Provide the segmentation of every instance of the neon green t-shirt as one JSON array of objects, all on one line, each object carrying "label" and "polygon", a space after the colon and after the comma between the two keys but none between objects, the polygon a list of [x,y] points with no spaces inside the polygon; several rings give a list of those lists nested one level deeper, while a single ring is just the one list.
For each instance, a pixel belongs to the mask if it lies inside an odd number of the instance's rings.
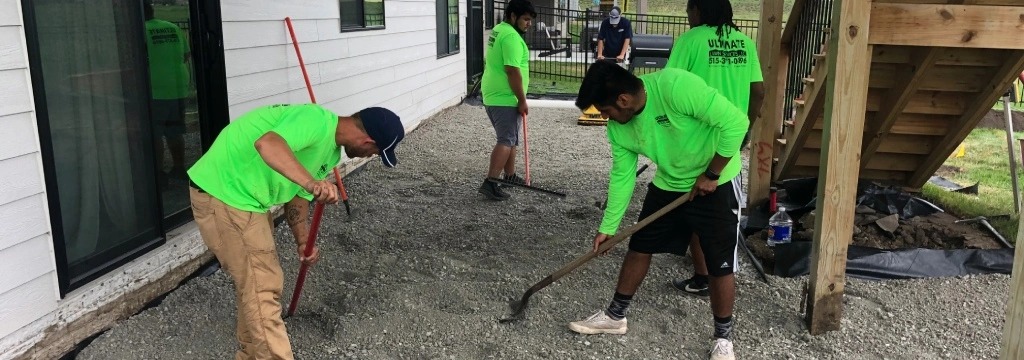
[{"label": "neon green t-shirt", "polygon": [[189,53],[189,46],[183,31],[173,23],[157,19],[152,19],[145,22],[147,44],[153,99],[179,99],[188,97],[189,91],[190,75],[187,68],[185,54]]},{"label": "neon green t-shirt", "polygon": [[[723,27],[723,36],[719,39],[717,26],[702,25],[686,31],[676,41],[671,51],[666,67],[686,70],[702,78],[708,85],[717,90],[744,113],[748,114],[750,98],[750,83],[763,81],[762,73],[754,41],[742,32],[727,26]],[[742,167],[742,157],[733,157],[727,167]]]},{"label": "neon green t-shirt", "polygon": [[335,136],[338,120],[336,114],[315,104],[298,105],[273,105],[255,109],[232,122],[223,129],[209,149],[188,172],[192,181],[212,196],[237,209],[254,212],[265,212],[272,206],[285,203],[298,196],[312,201],[312,195],[290,180],[267,165],[254,147],[255,141],[269,131],[275,132],[286,141],[300,163],[317,180],[323,180],[332,168],[341,161],[341,147],[336,145]]},{"label": "neon green t-shirt", "polygon": [[508,77],[505,71],[505,66],[513,66],[519,68],[522,76],[524,96],[529,86],[529,53],[528,48],[521,34],[510,24],[505,21],[493,27],[492,32],[488,40],[485,55],[484,71],[481,80],[481,92],[484,104],[488,106],[518,106],[518,100],[511,88]]},{"label": "neon green t-shirt", "polygon": [[[625,213],[635,186],[638,155],[643,155],[656,164],[657,171],[652,184],[663,190],[681,192],[690,191],[697,177],[704,173],[716,153],[725,157],[738,157],[739,148],[749,125],[748,117],[717,91],[705,83],[700,77],[681,69],[665,69],[657,72],[640,76],[647,94],[647,102],[642,112],[625,124],[609,120],[606,130],[612,152],[612,165],[609,175],[608,198],[607,205],[599,231],[612,236],[616,231]],[[741,171],[740,163],[731,161],[722,172],[719,184],[727,183]]]},{"label": "neon green t-shirt", "polygon": [[717,90],[745,113],[749,110],[750,84],[763,81],[761,68],[757,54],[754,41],[741,32],[729,27],[723,27],[724,34],[721,40],[716,33],[717,27],[704,25],[694,28],[680,35],[673,46],[666,67],[686,70],[702,78],[710,86]]}]

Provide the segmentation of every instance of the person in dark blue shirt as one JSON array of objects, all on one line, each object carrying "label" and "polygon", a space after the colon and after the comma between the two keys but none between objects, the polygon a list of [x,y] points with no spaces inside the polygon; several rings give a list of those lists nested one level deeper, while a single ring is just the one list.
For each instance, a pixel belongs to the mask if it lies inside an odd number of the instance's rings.
[{"label": "person in dark blue shirt", "polygon": [[612,8],[609,13],[609,17],[602,21],[598,34],[597,55],[597,60],[613,59],[617,62],[623,62],[633,34],[631,24],[629,20],[621,16],[621,9],[617,6]]}]

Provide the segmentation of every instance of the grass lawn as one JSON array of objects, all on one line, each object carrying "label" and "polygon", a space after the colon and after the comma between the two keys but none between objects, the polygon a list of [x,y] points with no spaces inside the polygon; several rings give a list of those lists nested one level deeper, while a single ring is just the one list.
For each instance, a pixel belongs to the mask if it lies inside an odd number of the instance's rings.
[{"label": "grass lawn", "polygon": [[[990,222],[1008,241],[1015,242],[1018,226],[1018,216],[1014,214],[1014,197],[1008,161],[1006,135],[1005,130],[993,129],[975,129],[965,140],[966,152],[964,157],[948,159],[944,164],[958,170],[953,174],[942,174],[942,176],[961,185],[970,185],[980,181],[978,196],[948,192],[943,188],[927,183],[922,191],[925,198],[935,202],[949,212],[964,218],[979,216],[1011,215],[1011,219],[998,219]],[[1024,180],[1020,166],[1020,154],[1017,152],[1018,180]],[[1018,138],[1024,137],[1024,132],[1016,132],[1014,142]]]},{"label": "grass lawn", "polygon": [[551,61],[542,61],[534,60],[530,62],[530,82],[528,94],[576,94],[581,84],[581,80],[587,68],[587,64],[577,63],[566,63]]}]

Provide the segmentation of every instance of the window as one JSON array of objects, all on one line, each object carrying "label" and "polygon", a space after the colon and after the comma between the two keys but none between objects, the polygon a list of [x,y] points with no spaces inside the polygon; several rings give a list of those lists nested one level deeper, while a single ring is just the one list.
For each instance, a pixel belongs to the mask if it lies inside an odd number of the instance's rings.
[{"label": "window", "polygon": [[439,57],[445,56],[458,53],[460,49],[459,16],[459,4],[458,0],[435,0],[436,4],[436,17],[437,53]]},{"label": "window", "polygon": [[[197,103],[196,80],[203,79],[193,66],[189,34],[191,12],[188,4],[150,6],[139,1],[97,3],[74,0],[24,0],[23,5],[30,64],[60,291],[63,295],[163,244],[167,231],[192,220],[185,169],[197,160],[213,126],[201,119],[209,118]],[[207,84],[211,89],[222,85]]]},{"label": "window", "polygon": [[346,31],[369,29],[383,29],[385,26],[385,21],[384,0],[340,0],[340,8],[341,30]]}]

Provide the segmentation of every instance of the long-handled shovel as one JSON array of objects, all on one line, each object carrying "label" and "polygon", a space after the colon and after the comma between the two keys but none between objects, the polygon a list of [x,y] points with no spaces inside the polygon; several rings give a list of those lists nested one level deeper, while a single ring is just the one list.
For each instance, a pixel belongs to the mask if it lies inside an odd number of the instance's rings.
[{"label": "long-handled shovel", "polygon": [[525,174],[525,185],[531,185],[530,169],[529,154],[528,139],[527,124],[527,115],[524,113],[520,115],[523,117],[523,138],[524,152]]},{"label": "long-handled shovel", "polygon": [[660,217],[692,199],[694,193],[692,190],[656,212],[605,241],[600,245],[597,252],[589,251],[585,254],[574,261],[548,276],[527,290],[520,300],[510,302],[512,313],[508,318],[500,319],[499,322],[506,323],[520,319],[528,303],[529,298],[535,293],[546,287],[583,264],[603,253]]}]

